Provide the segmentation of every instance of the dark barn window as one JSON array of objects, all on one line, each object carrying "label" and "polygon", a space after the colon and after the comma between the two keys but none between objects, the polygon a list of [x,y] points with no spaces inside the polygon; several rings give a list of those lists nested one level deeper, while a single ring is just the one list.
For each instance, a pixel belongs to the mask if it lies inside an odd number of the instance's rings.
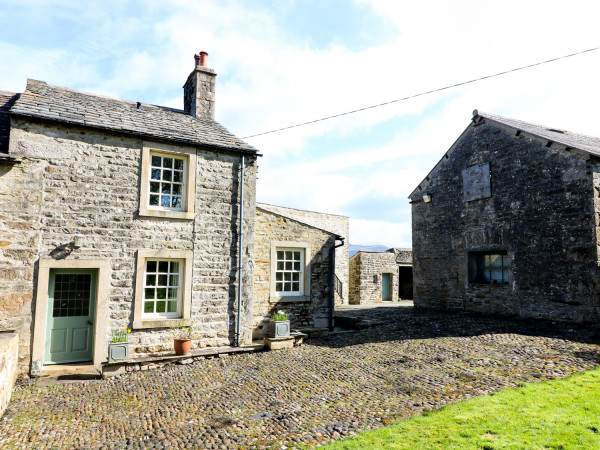
[{"label": "dark barn window", "polygon": [[495,251],[493,252],[469,252],[468,258],[469,272],[469,282],[473,283],[490,284],[508,284],[508,276],[509,260],[506,251]]}]

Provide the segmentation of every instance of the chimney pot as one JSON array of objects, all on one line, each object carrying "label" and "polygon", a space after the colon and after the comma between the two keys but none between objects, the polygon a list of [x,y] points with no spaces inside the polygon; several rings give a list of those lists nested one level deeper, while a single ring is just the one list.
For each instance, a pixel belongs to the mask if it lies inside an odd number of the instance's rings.
[{"label": "chimney pot", "polygon": [[199,66],[206,67],[206,65],[208,53],[204,51],[202,51],[198,54],[194,54],[195,64],[197,68]]}]

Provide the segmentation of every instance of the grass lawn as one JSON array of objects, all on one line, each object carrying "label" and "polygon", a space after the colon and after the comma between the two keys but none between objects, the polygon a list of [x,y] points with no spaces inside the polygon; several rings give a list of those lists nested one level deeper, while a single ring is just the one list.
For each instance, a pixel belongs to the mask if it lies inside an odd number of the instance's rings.
[{"label": "grass lawn", "polygon": [[600,368],[559,380],[527,384],[520,388],[504,390],[498,393],[476,398],[402,421],[388,427],[370,431],[325,447],[329,449],[403,448],[418,449],[438,448],[469,449],[600,449]]}]

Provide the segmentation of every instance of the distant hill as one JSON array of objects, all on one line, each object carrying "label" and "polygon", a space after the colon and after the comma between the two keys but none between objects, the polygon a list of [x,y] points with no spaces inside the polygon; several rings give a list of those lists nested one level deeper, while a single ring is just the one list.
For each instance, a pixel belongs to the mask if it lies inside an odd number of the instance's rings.
[{"label": "distant hill", "polygon": [[350,244],[349,247],[349,256],[350,258],[354,255],[359,251],[385,251],[392,247],[380,245],[372,245],[368,246],[362,245],[356,245]]}]

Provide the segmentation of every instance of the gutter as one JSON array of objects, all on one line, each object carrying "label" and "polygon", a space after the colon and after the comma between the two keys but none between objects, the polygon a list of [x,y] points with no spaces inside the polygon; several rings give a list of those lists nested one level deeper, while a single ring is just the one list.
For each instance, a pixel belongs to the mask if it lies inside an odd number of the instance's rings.
[{"label": "gutter", "polygon": [[344,242],[345,238],[339,235],[335,235],[335,241],[340,240],[341,243],[330,248],[329,253],[329,259],[330,257],[329,266],[330,277],[329,294],[329,331],[334,332],[334,319],[335,297],[335,286],[334,282],[335,266],[335,249],[344,246]]}]

